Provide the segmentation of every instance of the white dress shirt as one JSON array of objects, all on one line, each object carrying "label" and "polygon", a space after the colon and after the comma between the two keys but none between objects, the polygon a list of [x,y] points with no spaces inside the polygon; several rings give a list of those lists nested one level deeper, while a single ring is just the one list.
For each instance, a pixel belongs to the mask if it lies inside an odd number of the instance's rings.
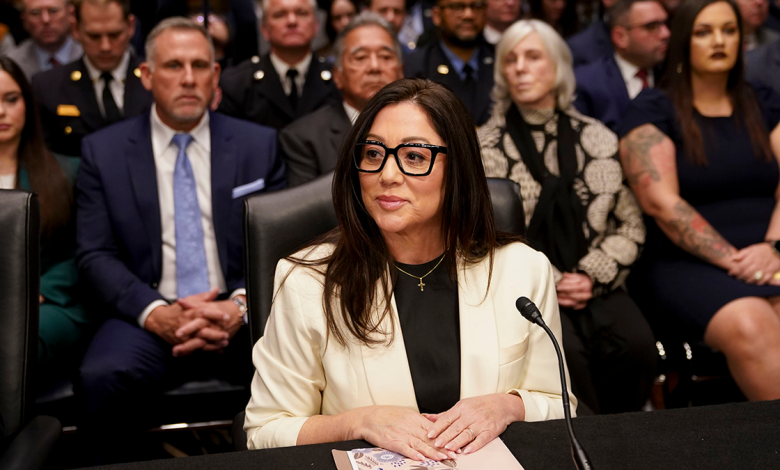
[{"label": "white dress shirt", "polygon": [[483,30],[483,35],[486,41],[490,44],[495,45],[502,39],[503,33],[497,30],[486,24]]},{"label": "white dress shirt", "polygon": [[312,55],[310,52],[300,63],[291,66],[283,61],[272,52],[270,55],[271,62],[281,81],[285,95],[289,96],[292,88],[292,83],[287,77],[288,70],[293,69],[297,70],[298,74],[295,78],[295,80],[299,97],[301,96],[305,83],[305,78],[309,68],[312,59]]},{"label": "white dress shirt", "polygon": [[[117,67],[111,72],[113,79],[110,83],[110,89],[115,102],[120,112],[123,112],[124,102],[125,80],[128,68],[130,55],[128,50],[126,51]],[[88,57],[84,54],[84,61],[94,88],[101,115],[105,117],[105,111],[103,103],[103,92],[105,84],[101,77],[103,72],[91,64]]]},{"label": "white dress shirt", "polygon": [[[643,85],[641,79],[636,76],[637,72],[641,69],[639,67],[623,59],[619,54],[615,53],[614,57],[622,76],[630,99],[634,99],[642,90]],[[654,85],[654,73],[652,69],[647,69],[648,74],[647,77],[648,86],[652,88]]]},{"label": "white dress shirt", "polygon": [[[179,149],[172,141],[173,136],[178,132],[164,124],[157,114],[155,104],[151,111],[151,135],[158,189],[162,234],[162,275],[157,289],[163,298],[172,300],[177,298],[176,241],[174,212],[173,173]],[[218,288],[220,293],[226,292],[226,285],[220,264],[212,216],[211,179],[211,158],[210,121],[209,114],[205,113],[200,122],[189,133],[193,138],[186,151],[191,164],[196,183],[198,201],[200,208],[210,288]],[[154,308],[168,303],[160,300],[151,303],[139,317],[139,324],[143,327],[145,320]],[[237,291],[232,295],[244,293]]]},{"label": "white dress shirt", "polygon": [[345,101],[344,100],[343,104],[346,114],[352,125],[354,125],[358,117],[359,117],[360,111],[350,105]]},{"label": "white dress shirt", "polygon": [[16,181],[16,174],[0,174],[0,189],[5,190],[10,190],[15,189]]}]

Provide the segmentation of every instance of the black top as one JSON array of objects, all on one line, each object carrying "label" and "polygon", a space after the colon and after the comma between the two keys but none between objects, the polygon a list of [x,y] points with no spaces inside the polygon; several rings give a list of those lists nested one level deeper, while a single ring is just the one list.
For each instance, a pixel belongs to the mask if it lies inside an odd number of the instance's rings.
[{"label": "black top", "polygon": [[[457,285],[449,276],[449,260],[445,259],[432,273],[422,279],[423,285],[421,292],[420,280],[398,271],[394,294],[418,407],[421,413],[441,413],[455,405],[460,398],[460,377],[461,373],[458,294]],[[417,276],[423,276],[436,266],[441,258],[437,258],[427,263],[419,265],[396,264],[400,269]]]}]

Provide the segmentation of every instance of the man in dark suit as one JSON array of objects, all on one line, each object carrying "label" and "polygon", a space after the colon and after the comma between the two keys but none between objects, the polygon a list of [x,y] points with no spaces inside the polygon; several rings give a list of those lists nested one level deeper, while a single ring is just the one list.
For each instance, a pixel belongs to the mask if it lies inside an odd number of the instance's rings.
[{"label": "man in dark suit", "polygon": [[144,89],[140,81],[140,60],[127,49],[135,28],[135,18],[130,13],[129,0],[76,0],[75,5],[76,22],[73,28],[73,35],[83,45],[84,53],[81,59],[39,74],[34,77],[32,84],[39,106],[47,144],[53,152],[71,156],[80,156],[82,139],[91,133],[125,118],[135,116],[147,111],[152,101],[151,94]]},{"label": "man in dark suit", "polygon": [[251,375],[250,346],[243,329],[245,305],[242,242],[242,200],[247,194],[284,188],[284,164],[276,155],[274,130],[207,111],[218,83],[219,67],[204,28],[180,16],[161,22],[147,38],[147,61],[141,67],[143,85],[154,94],[152,111],[107,128],[84,139],[77,198],[77,261],[82,279],[91,286],[91,291],[105,306],[108,318],[95,334],[82,363],[76,385],[83,407],[83,425],[98,449],[123,441],[113,434],[104,437],[109,421],[125,429],[138,422],[157,394],[192,378],[194,374],[219,374],[225,379],[248,383]]},{"label": "man in dark suit", "polygon": [[311,50],[311,43],[319,28],[315,14],[316,0],[265,0],[260,31],[270,44],[271,52],[261,57],[256,56],[225,72],[220,83],[223,96],[218,110],[232,116],[256,122],[279,130],[294,120],[340,98],[332,80],[332,73],[326,63],[314,57]]},{"label": "man in dark suit", "polygon": [[333,71],[335,84],[343,95],[343,102],[331,104],[297,120],[285,128],[279,135],[280,148],[286,160],[288,185],[293,186],[302,184],[335,169],[343,140],[367,102],[376,92],[387,84],[403,77],[401,61],[401,47],[390,24],[375,13],[365,12],[353,19],[341,33],[334,44],[335,67]]},{"label": "man in dark suit", "polygon": [[411,78],[426,78],[445,85],[459,97],[477,126],[488,120],[492,104],[490,96],[494,81],[493,76],[494,51],[492,46],[485,41],[483,34],[485,23],[486,2],[481,1],[439,0],[432,11],[433,20],[438,32],[438,40],[419,48],[404,58],[405,66],[405,76]]},{"label": "man in dark suit", "polygon": [[615,52],[592,63],[576,68],[575,73],[577,85],[575,107],[584,114],[600,120],[614,131],[630,101],[634,98],[645,88],[654,86],[656,79],[655,68],[665,60],[670,33],[666,24],[668,16],[662,4],[657,0],[620,0],[612,7],[611,24],[611,37]]},{"label": "man in dark suit", "polygon": [[568,38],[567,43],[571,51],[573,60],[573,66],[575,67],[587,64],[600,59],[613,53],[608,22],[609,10],[618,0],[602,0],[602,4],[605,11],[605,18],[594,23],[586,29]]},{"label": "man in dark suit", "polygon": [[747,70],[747,79],[751,81],[757,81],[773,88],[776,93],[780,94],[780,40],[765,45],[746,54]]}]

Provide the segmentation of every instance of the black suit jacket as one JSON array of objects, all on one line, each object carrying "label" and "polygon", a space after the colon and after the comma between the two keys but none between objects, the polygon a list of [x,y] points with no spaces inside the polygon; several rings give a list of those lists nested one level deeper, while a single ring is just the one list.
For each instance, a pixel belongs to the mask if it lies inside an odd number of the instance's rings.
[{"label": "black suit jacket", "polygon": [[593,62],[613,53],[613,47],[611,41],[609,27],[603,20],[595,23],[583,31],[568,38],[567,43],[571,51],[573,60],[573,66],[576,67]]},{"label": "black suit jacket", "polygon": [[281,80],[271,62],[269,53],[260,58],[256,56],[251,59],[225,71],[220,81],[223,96],[218,111],[238,118],[252,121],[279,130],[288,125],[294,120],[307,114],[329,103],[341,101],[340,95],[333,82],[329,65],[313,56],[307,73],[303,90],[298,102],[298,110],[294,112],[283,89]]},{"label": "black suit jacket", "polygon": [[[34,76],[32,82],[34,93],[37,99],[47,144],[53,152],[71,156],[80,156],[82,139],[107,125],[98,105],[96,94],[83,58]],[[151,93],[145,89],[141,83],[137,69],[142,61],[131,53],[125,81],[124,106],[124,117],[129,118],[145,113],[150,109],[153,99]]]},{"label": "black suit jacket", "polygon": [[352,125],[344,109],[343,103],[333,103],[295,121],[285,128],[279,135],[280,148],[287,167],[287,180],[289,187],[301,185],[335,169],[339,157],[342,144]]},{"label": "black suit jacket", "polygon": [[747,65],[747,79],[753,81],[757,81],[769,86],[776,92],[780,94],[780,40],[778,40],[760,47],[747,53],[746,57]]},{"label": "black suit jacket", "polygon": [[463,102],[477,126],[486,122],[489,118],[492,106],[490,95],[494,82],[494,50],[492,46],[484,41],[479,44],[479,66],[475,92],[473,101],[468,98],[472,96],[444,52],[440,41],[419,48],[404,58],[405,77],[410,78],[426,78],[446,86],[458,96]]}]

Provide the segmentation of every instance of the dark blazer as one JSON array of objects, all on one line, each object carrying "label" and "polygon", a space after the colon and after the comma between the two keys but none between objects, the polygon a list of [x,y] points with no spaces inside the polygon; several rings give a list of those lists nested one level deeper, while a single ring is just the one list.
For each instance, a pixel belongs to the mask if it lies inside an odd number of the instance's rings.
[{"label": "dark blazer", "polygon": [[[153,301],[163,299],[156,289],[162,274],[162,237],[156,173],[151,138],[150,113],[146,113],[106,128],[84,139],[81,165],[77,185],[77,262],[82,279],[89,283],[95,294],[119,316],[131,322]],[[284,164],[276,154],[276,136],[273,130],[218,114],[210,113],[212,207],[213,221],[221,268],[229,291],[243,287],[243,195],[233,198],[233,189],[264,178],[263,192],[284,188]]]},{"label": "dark blazer", "polygon": [[747,79],[751,81],[758,81],[772,88],[778,93],[780,93],[780,40],[767,44],[747,53],[746,57],[747,65]]},{"label": "dark blazer", "polygon": [[344,109],[343,103],[333,103],[295,121],[285,128],[279,135],[280,150],[286,162],[288,186],[297,186],[312,180],[318,176],[334,170],[340,153],[341,145],[352,125]]},{"label": "dark blazer", "polygon": [[495,58],[493,47],[483,40],[480,44],[480,61],[476,83],[477,87],[474,101],[470,104],[468,98],[470,94],[463,83],[444,52],[440,41],[420,47],[404,58],[405,78],[426,78],[446,86],[456,94],[463,102],[478,127],[489,119],[492,106],[490,95],[494,83],[493,66]]},{"label": "dark blazer", "polygon": [[294,120],[307,114],[331,102],[341,101],[340,95],[333,82],[329,64],[313,56],[307,73],[303,91],[298,102],[297,112],[293,112],[288,98],[284,92],[281,81],[272,64],[269,53],[261,58],[257,56],[225,71],[219,81],[223,96],[218,111],[242,119],[248,120],[280,130]]},{"label": "dark blazer", "polygon": [[575,106],[582,114],[595,118],[607,125],[610,129],[614,131],[630,101],[624,81],[613,55],[611,54],[594,62],[575,68],[575,75],[577,84]]},{"label": "dark blazer", "polygon": [[[37,99],[47,144],[51,151],[68,156],[79,156],[81,151],[81,142],[84,137],[106,126],[106,122],[100,111],[92,82],[91,82],[83,57],[75,61],[36,75],[32,80],[33,90]],[[153,99],[151,93],[144,88],[140,80],[140,73],[137,69],[142,61],[131,53],[125,81],[124,106],[124,117],[129,118],[147,112],[150,108]]]},{"label": "dark blazer", "polygon": [[567,43],[572,53],[573,61],[573,65],[575,68],[595,61],[613,53],[613,47],[611,41],[609,28],[606,22],[602,20],[595,23],[583,31],[568,38]]}]

